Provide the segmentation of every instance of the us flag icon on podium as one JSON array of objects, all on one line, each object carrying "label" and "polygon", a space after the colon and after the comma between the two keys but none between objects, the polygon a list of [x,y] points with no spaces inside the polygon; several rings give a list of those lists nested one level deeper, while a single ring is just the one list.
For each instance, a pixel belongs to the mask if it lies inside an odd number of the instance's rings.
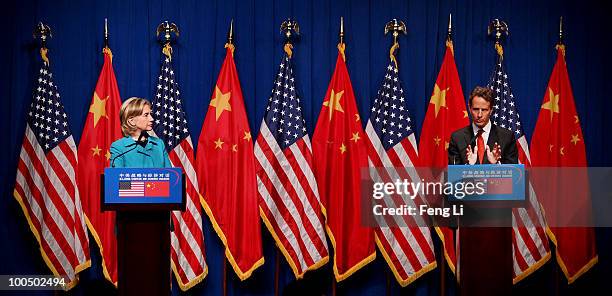
[{"label": "us flag icon on podium", "polygon": [[119,197],[169,197],[169,181],[119,181]]}]

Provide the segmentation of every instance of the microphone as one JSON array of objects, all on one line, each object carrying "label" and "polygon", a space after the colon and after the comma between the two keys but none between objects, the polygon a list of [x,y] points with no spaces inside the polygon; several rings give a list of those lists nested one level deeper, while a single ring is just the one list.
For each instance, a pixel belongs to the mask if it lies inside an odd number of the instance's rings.
[{"label": "microphone", "polygon": [[137,140],[133,143],[125,146],[126,147],[133,147],[130,149],[125,151],[113,158],[112,162],[111,163],[111,167],[115,168],[114,164],[117,159],[122,156],[128,153],[137,148],[137,144],[143,147],[143,148],[147,145],[149,135],[146,131],[142,131],[139,136]]},{"label": "microphone", "polygon": [[125,147],[129,147],[133,146],[132,148],[128,150],[121,153],[115,157],[113,159],[111,162],[111,167],[113,168],[115,167],[114,164],[117,159],[122,156],[128,153],[137,148],[137,144],[136,142],[131,144],[125,146]]},{"label": "microphone", "polygon": [[141,132],[136,142],[143,147],[145,147],[148,141],[149,135],[146,131],[141,131]]}]

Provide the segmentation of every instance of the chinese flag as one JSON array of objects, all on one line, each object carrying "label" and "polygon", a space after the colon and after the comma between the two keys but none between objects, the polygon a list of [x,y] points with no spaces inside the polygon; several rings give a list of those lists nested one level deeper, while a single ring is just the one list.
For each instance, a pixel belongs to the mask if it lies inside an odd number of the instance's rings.
[{"label": "chinese flag", "polygon": [[253,145],[237,71],[233,57],[234,45],[226,45],[227,51],[208,109],[198,142],[196,164],[200,187],[204,193],[202,204],[225,248],[226,257],[241,280],[247,279],[255,269],[264,263],[258,205],[257,186]]},{"label": "chinese flag", "polygon": [[95,89],[78,148],[78,169],[77,180],[80,194],[86,216],[86,223],[100,250],[103,261],[103,271],[105,278],[116,286],[117,282],[117,256],[115,226],[115,213],[111,211],[102,212],[100,208],[100,175],[109,164],[110,154],[109,150],[111,143],[122,136],[119,118],[119,113],[121,102],[119,91],[112,64],[112,54],[109,48],[104,48],[104,63]]},{"label": "chinese flag", "polygon": [[334,248],[334,273],[337,281],[342,281],[367,264],[375,259],[374,238],[373,228],[361,224],[361,177],[362,169],[368,169],[366,138],[358,111],[350,79],[344,59],[343,52],[339,52],[336,66],[323,102],[313,138],[313,152],[315,173],[326,219],[327,231]]},{"label": "chinese flag", "polygon": [[[451,134],[455,131],[468,125],[469,121],[461,85],[454,58],[454,54],[452,41],[448,40],[446,44],[446,50],[441,68],[434,87],[422,127],[419,145],[419,167],[431,169],[433,179],[448,165],[448,147]],[[445,256],[451,270],[455,273],[456,260],[454,231],[447,227],[436,227],[436,231],[444,245]],[[430,176],[427,172],[423,172],[423,176]]]},{"label": "chinese flag", "polygon": [[150,197],[167,197],[170,195],[169,192],[169,181],[148,181],[150,182],[146,182],[145,187],[144,195]]},{"label": "chinese flag", "polygon": [[586,170],[587,164],[584,140],[569,78],[565,58],[565,49],[563,45],[557,45],[557,59],[545,93],[532,139],[531,146],[532,167],[562,167],[566,169],[546,169],[543,173],[534,172],[535,186],[538,197],[543,196],[542,201],[547,221],[550,227],[547,232],[557,249],[557,260],[570,284],[588,270],[598,261],[597,257],[594,230],[589,227],[562,227],[569,224],[568,217],[577,217],[585,222],[591,215],[591,203]]}]

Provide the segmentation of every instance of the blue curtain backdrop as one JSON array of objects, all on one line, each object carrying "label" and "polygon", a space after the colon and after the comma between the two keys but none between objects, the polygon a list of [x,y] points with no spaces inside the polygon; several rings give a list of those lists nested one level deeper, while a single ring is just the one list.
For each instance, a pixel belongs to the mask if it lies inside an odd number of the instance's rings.
[{"label": "blue curtain backdrop", "polygon": [[[2,142],[0,192],[0,274],[50,274],[38,251],[38,246],[17,203],[12,196],[17,161],[25,126],[25,118],[39,61],[38,44],[31,38],[35,23],[42,20],[52,27],[53,37],[48,44],[51,66],[63,100],[75,140],[79,140],[102,61],[104,17],[109,21],[110,45],[114,54],[114,66],[122,99],[137,96],[151,98],[159,72],[161,51],[154,30],[161,21],[170,20],[179,26],[181,35],[174,47],[174,62],[186,108],[192,140],[196,143],[225,52],[223,48],[231,19],[234,18],[235,55],[251,129],[256,136],[282,53],[282,41],[279,24],[289,16],[299,21],[302,36],[293,49],[296,81],[302,99],[308,131],[312,135],[336,57],[340,16],[344,16],[348,66],[362,119],[368,118],[370,105],[384,74],[392,38],[383,34],[384,25],[392,18],[404,20],[409,34],[400,38],[398,60],[410,110],[419,131],[442,59],[449,13],[453,14],[455,57],[465,95],[476,85],[485,85],[494,66],[493,41],[486,36],[486,27],[492,18],[501,18],[509,24],[510,35],[504,46],[506,63],[527,136],[531,136],[555,57],[554,45],[558,39],[559,16],[563,16],[568,67],[585,139],[589,164],[593,166],[611,166],[612,160],[608,152],[611,145],[606,115],[612,106],[607,96],[612,92],[611,79],[612,64],[607,53],[610,36],[602,3],[583,1],[552,1],[530,0],[508,1],[321,1],[270,0],[176,1],[163,0],[103,1],[24,1],[4,3],[0,17],[2,34],[0,84],[0,126],[5,132]],[[305,280],[296,282],[284,258],[277,253],[273,241],[263,228],[265,263],[248,281],[240,282],[228,267],[228,295],[252,295],[275,294],[275,264],[279,259],[278,293],[294,294],[307,291],[312,294],[331,294],[332,273],[329,265],[307,275]],[[602,283],[604,275],[612,272],[610,256],[610,229],[597,229],[600,263],[571,287],[567,286],[553,260],[516,287],[516,292],[541,291],[545,294],[571,294],[583,289],[591,291],[610,288]],[[376,261],[336,287],[337,294],[364,295],[404,294],[439,295],[440,268],[401,290],[379,255]],[[223,249],[209,222],[205,219],[205,241],[209,273],[206,279],[190,291],[196,295],[220,295],[223,291]],[[114,291],[103,279],[98,251],[91,239],[93,265],[81,274],[81,282],[72,293],[83,294]],[[445,280],[449,293],[454,295],[453,278],[449,275]]]}]

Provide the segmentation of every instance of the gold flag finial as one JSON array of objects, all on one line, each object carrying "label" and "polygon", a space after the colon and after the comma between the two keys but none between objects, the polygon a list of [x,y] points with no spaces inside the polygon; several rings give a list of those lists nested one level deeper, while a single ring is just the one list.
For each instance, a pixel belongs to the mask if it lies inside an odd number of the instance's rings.
[{"label": "gold flag finial", "polygon": [[171,59],[172,57],[172,51],[171,42],[176,40],[180,35],[178,27],[175,23],[167,22],[169,21],[164,21],[157,26],[156,33],[159,40],[163,45],[162,53]]},{"label": "gold flag finial", "polygon": [[343,21],[343,17],[340,17],[340,43],[344,43],[344,39],[343,41],[344,35],[344,30]]},{"label": "gold flag finial", "polygon": [[235,49],[235,45],[233,43],[233,18],[230,23],[230,27],[228,36],[228,40],[224,47],[230,49],[233,56],[233,54]]},{"label": "gold flag finial", "polygon": [[390,50],[390,56],[391,62],[392,60],[397,68],[397,61],[395,56],[395,52],[399,46],[397,39],[400,33],[407,34],[407,31],[405,23],[401,20],[399,21],[396,19],[392,19],[392,20],[388,22],[385,26],[385,35],[389,33],[390,32],[392,32],[393,38],[393,44]]},{"label": "gold flag finial", "polygon": [[47,55],[48,51],[46,47],[46,45],[47,39],[52,37],[51,31],[50,27],[42,22],[39,22],[35,28],[33,33],[33,37],[41,40],[41,47],[40,52],[42,60],[48,65],[49,64],[49,60]]},{"label": "gold flag finial", "polygon": [[449,13],[449,17],[448,30],[448,39],[451,39],[452,33],[452,15],[453,14]]},{"label": "gold flag finial", "polygon": [[559,25],[559,44],[563,44],[563,18],[561,15]]},{"label": "gold flag finial", "polygon": [[104,20],[104,43],[103,54],[108,54],[111,62],[112,64],[112,61],[113,57],[112,52],[109,47],[109,42],[108,25],[108,21],[106,17]]},{"label": "gold flag finial", "polygon": [[104,44],[107,49],[108,47],[108,22],[106,17],[104,20]]},{"label": "gold flag finial", "polygon": [[344,61],[346,61],[345,51],[346,47],[346,46],[343,39],[344,38],[344,34],[343,17],[341,17],[340,20],[340,35],[339,33],[340,41],[337,47]]},{"label": "gold flag finial", "polygon": [[449,18],[448,31],[446,43],[446,46],[450,48],[452,54],[454,55],[454,49],[452,39],[452,15],[453,14],[449,13]]},{"label": "gold flag finial", "polygon": [[292,56],[292,50],[293,46],[292,46],[291,42],[299,37],[300,33],[298,22],[289,18],[286,21],[282,22],[280,29],[281,33],[284,35],[286,42],[284,46],[284,50],[291,59]]},{"label": "gold flag finial", "polygon": [[503,61],[503,47],[501,44],[501,38],[509,35],[509,31],[507,23],[502,20],[498,19],[493,19],[490,23],[487,28],[487,32],[489,36],[494,36],[495,40],[495,48],[497,53]]},{"label": "gold flag finial", "polygon": [[565,46],[563,42],[563,18],[561,15],[560,19],[559,28],[559,40],[557,46],[556,44],[556,49],[561,49],[561,51],[564,57],[565,57]]},{"label": "gold flag finial", "polygon": [[502,38],[502,37],[507,36],[509,35],[509,31],[507,23],[502,20],[498,19],[493,19],[490,23],[487,28],[487,34],[490,36],[494,36],[495,38],[496,43],[500,43]]}]

